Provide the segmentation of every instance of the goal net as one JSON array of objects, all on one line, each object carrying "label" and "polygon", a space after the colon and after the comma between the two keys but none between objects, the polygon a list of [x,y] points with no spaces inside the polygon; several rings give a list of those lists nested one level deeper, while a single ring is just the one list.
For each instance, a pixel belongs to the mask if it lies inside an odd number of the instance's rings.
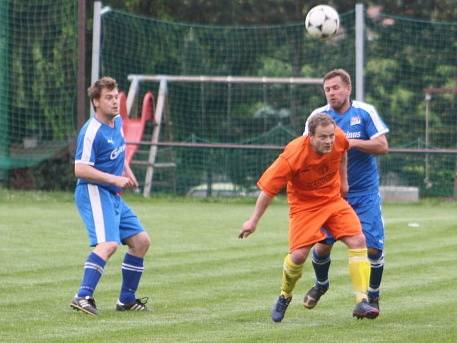
[{"label": "goal net", "polygon": [[[420,189],[421,196],[457,196],[456,158],[457,138],[457,105],[454,93],[434,93],[427,105],[425,88],[455,88],[457,57],[453,42],[457,41],[457,24],[451,23],[429,22],[385,14],[367,7],[365,14],[364,89],[365,100],[375,106],[390,129],[389,138],[390,153],[379,158],[382,185],[412,186]],[[351,74],[355,84],[355,11],[340,13],[341,28],[337,36],[325,42],[311,38],[306,34],[303,22],[265,26],[216,26],[174,23],[136,16],[121,11],[111,10],[104,13],[102,17],[101,74],[114,76],[119,82],[122,90],[127,91],[131,82],[127,75],[157,75],[303,77],[319,78],[332,68],[344,68]],[[213,144],[237,144],[282,145],[302,132],[304,121],[310,110],[326,102],[319,85],[214,83],[167,81],[168,101],[159,142],[171,142]],[[185,194],[196,187],[218,183],[253,186],[261,173],[280,151],[257,149],[169,146],[158,146],[156,163],[165,163],[154,172],[152,192],[174,192]],[[157,101],[159,81],[140,83],[138,91],[138,100],[151,88]],[[137,165],[136,172],[141,173],[146,167]],[[168,167],[175,162],[176,168]]]},{"label": "goal net", "polygon": [[46,0],[16,1],[5,0],[0,2],[0,160],[0,181],[3,171],[13,169],[33,166],[54,156],[70,145],[75,135],[77,52],[77,2]]},{"label": "goal net", "polygon": [[[319,102],[319,91],[322,82],[319,78],[202,76],[130,75],[131,84],[127,98],[127,111],[131,114],[139,112],[132,107],[139,107],[142,96],[140,90],[144,85],[156,89],[158,94],[154,125],[150,125],[144,136],[142,144],[133,163],[139,175],[144,175],[144,194],[149,195],[151,188],[155,191],[170,191],[196,195],[225,194],[240,195],[255,191],[256,180],[263,170],[278,154],[285,144],[302,133],[306,116]],[[317,94],[314,97],[307,94]]]}]

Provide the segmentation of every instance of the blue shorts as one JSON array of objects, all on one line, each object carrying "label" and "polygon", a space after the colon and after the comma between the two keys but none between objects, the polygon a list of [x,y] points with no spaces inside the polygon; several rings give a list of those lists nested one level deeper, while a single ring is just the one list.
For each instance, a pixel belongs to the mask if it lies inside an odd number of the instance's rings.
[{"label": "blue shorts", "polygon": [[[381,208],[381,198],[379,193],[373,193],[375,194],[355,195],[348,195],[347,200],[356,213],[361,223],[366,242],[368,248],[375,248],[381,250],[384,248],[384,225]],[[333,244],[336,240],[327,232],[327,238],[322,242],[326,244]]]},{"label": "blue shorts", "polygon": [[120,196],[111,192],[100,186],[89,184],[81,184],[76,186],[75,195],[75,201],[81,217],[86,226],[90,245],[91,247],[103,242],[116,242],[119,244],[124,243],[127,238],[134,236],[144,231],[144,230],[136,215],[127,205]]}]

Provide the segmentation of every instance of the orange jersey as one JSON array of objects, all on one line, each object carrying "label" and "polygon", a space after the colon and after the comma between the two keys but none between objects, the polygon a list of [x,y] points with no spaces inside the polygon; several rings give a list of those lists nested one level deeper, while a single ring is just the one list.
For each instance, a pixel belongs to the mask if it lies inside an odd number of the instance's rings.
[{"label": "orange jersey", "polygon": [[260,189],[271,197],[275,195],[285,186],[287,186],[288,201],[290,206],[290,213],[293,214],[301,211],[320,207],[341,197],[340,192],[340,166],[342,157],[349,147],[349,143],[341,129],[336,128],[335,133],[335,140],[332,151],[329,153],[320,155],[315,152],[311,145],[309,135],[302,136],[291,141],[280,155],[264,173],[259,180],[257,184]]}]

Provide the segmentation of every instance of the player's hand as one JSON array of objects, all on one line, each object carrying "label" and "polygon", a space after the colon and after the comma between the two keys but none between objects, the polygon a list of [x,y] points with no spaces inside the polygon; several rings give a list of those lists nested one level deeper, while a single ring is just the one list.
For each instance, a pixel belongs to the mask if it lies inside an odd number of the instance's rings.
[{"label": "player's hand", "polygon": [[123,176],[129,178],[131,182],[132,186],[129,188],[138,188],[139,186],[139,184],[135,176],[131,170],[130,168],[124,170]]},{"label": "player's hand", "polygon": [[256,230],[256,224],[253,220],[249,219],[243,224],[239,234],[238,237],[239,238],[241,239],[246,238]]},{"label": "player's hand", "polygon": [[135,185],[133,181],[129,178],[124,176],[118,176],[115,178],[115,182],[114,184],[118,187],[123,189],[130,188],[134,187]]},{"label": "player's hand", "polygon": [[132,185],[132,188],[138,188],[139,186],[139,184],[137,180],[133,174],[131,177],[129,177],[131,181]]}]

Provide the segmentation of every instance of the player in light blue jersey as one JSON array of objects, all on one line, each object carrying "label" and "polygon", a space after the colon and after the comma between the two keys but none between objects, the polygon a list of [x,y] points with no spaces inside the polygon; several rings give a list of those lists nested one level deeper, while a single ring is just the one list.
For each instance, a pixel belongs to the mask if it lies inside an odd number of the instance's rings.
[{"label": "player in light blue jersey", "polygon": [[[379,294],[384,264],[384,228],[381,207],[381,198],[379,192],[379,177],[376,160],[376,155],[388,153],[388,144],[386,136],[389,130],[373,106],[363,102],[351,100],[350,96],[352,88],[350,75],[344,69],[335,69],[325,74],[323,86],[327,105],[314,110],[309,117],[321,112],[328,113],[345,133],[350,142],[350,149],[348,153],[348,178],[349,188],[346,198],[357,214],[361,222],[368,249],[368,256],[371,266],[368,294],[370,305],[379,309]],[[316,284],[309,290],[304,299],[304,306],[310,309],[314,308],[322,295],[328,290],[329,285],[328,272],[330,265],[330,252],[335,240],[329,234],[327,239],[314,246],[312,263],[316,274]],[[307,134],[307,125],[303,134]]]},{"label": "player in light blue jersey", "polygon": [[91,315],[98,315],[93,293],[103,273],[106,262],[113,255],[120,244],[126,244],[128,249],[122,264],[122,282],[120,295],[115,308],[119,311],[136,310],[146,310],[147,298],[138,299],[135,295],[144,269],[143,260],[150,245],[150,239],[135,214],[122,199],[118,193],[125,189],[139,186],[133,173],[125,161],[125,143],[122,128],[122,120],[119,114],[118,88],[116,81],[109,77],[103,77],[95,82],[87,91],[96,114],[87,121],[80,131],[77,142],[75,161],[75,174],[77,178],[75,193],[76,205],[87,230],[90,246],[94,247],[84,265],[84,272],[80,287],[70,304],[72,308]]}]

